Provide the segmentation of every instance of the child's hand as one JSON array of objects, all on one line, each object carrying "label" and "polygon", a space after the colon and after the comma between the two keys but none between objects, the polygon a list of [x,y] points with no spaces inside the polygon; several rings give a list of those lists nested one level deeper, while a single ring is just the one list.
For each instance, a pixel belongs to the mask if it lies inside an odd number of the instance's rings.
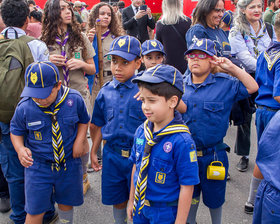
[{"label": "child's hand", "polygon": [[132,203],[129,199],[127,207],[127,216],[129,221],[133,221],[133,200]]},{"label": "child's hand", "polygon": [[138,91],[138,93],[134,95],[134,97],[138,102],[140,99],[140,91]]},{"label": "child's hand", "polygon": [[209,62],[217,66],[218,66],[225,71],[225,72],[230,73],[235,65],[231,62],[228,58],[222,57],[213,56],[213,60],[212,60]]},{"label": "child's hand", "polygon": [[19,149],[17,153],[18,153],[18,157],[20,161],[21,165],[27,168],[33,165],[32,153],[30,149],[23,146],[23,147]]},{"label": "child's hand", "polygon": [[50,55],[49,58],[50,61],[57,66],[65,66],[66,64],[65,65],[66,58],[64,56],[56,54],[52,54],[54,55]]},{"label": "child's hand", "polygon": [[[78,158],[84,155],[85,155],[84,148],[85,150],[85,142],[78,141],[77,137],[73,145],[73,158]],[[87,140],[86,138],[85,141]]]},{"label": "child's hand", "polygon": [[66,66],[69,70],[75,70],[83,68],[85,62],[82,61],[77,59],[71,58],[71,59],[67,61]]},{"label": "child's hand", "polygon": [[90,29],[87,35],[88,38],[90,42],[93,42],[94,37],[96,33],[96,28],[95,27],[91,29]]},{"label": "child's hand", "polygon": [[92,168],[97,172],[101,170],[102,169],[102,165],[101,165],[98,163],[97,154],[92,152],[91,155],[91,160]]}]

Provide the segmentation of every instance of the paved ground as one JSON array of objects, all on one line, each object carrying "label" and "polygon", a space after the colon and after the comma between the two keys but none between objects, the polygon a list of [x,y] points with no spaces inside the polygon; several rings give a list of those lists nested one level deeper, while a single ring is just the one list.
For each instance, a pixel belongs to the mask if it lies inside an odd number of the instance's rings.
[{"label": "paved ground", "polygon": [[[223,208],[223,224],[243,224],[252,223],[252,216],[248,215],[243,212],[244,204],[247,199],[252,171],[256,154],[256,133],[254,125],[252,125],[252,137],[251,135],[252,142],[249,168],[247,172],[243,173],[238,172],[235,167],[240,158],[233,153],[233,149],[236,133],[236,127],[231,127],[228,131],[227,137],[225,138],[225,142],[232,148],[232,152],[229,155],[230,167],[229,171],[232,179],[228,182],[227,186],[226,201]],[[85,202],[82,206],[75,208],[75,224],[109,224],[113,223],[112,212],[112,208],[109,206],[104,206],[101,204],[100,189],[100,182],[101,172],[89,174],[90,184],[91,182],[91,188],[88,192],[85,198]],[[197,223],[200,224],[210,224],[211,222],[210,215],[207,208],[201,204],[198,212]],[[9,213],[5,214],[0,214],[0,224],[6,224],[9,220]]]}]

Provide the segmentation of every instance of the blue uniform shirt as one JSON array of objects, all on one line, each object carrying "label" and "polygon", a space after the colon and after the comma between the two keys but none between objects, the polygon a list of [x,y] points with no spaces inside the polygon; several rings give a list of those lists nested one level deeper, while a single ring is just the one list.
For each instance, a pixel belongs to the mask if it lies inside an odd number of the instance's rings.
[{"label": "blue uniform shirt", "polygon": [[229,57],[231,53],[231,46],[230,46],[227,34],[222,29],[218,28],[213,29],[209,27],[205,28],[200,24],[196,24],[190,28],[186,34],[186,39],[188,47],[194,42],[198,39],[202,39],[204,38],[212,40],[216,45],[217,56]]},{"label": "blue uniform shirt", "polygon": [[185,91],[182,99],[187,106],[187,110],[183,117],[184,120],[190,129],[193,138],[196,144],[197,148],[206,148],[214,146],[217,144],[222,142],[228,128],[230,111],[234,102],[249,97],[246,87],[237,79],[224,73],[216,73],[214,76],[211,72],[204,82],[197,87],[192,81],[192,75],[189,75],[186,80]]},{"label": "blue uniform shirt", "polygon": [[255,75],[255,79],[259,86],[258,95],[255,101],[258,105],[269,107],[276,109],[280,109],[280,104],[272,97],[280,96],[280,52],[279,54],[280,46],[280,42],[272,42],[268,49],[259,56],[257,63],[257,67]]},{"label": "blue uniform shirt", "polygon": [[280,140],[279,136],[280,130],[280,111],[278,111],[273,117],[270,121],[268,125],[262,135],[259,142],[258,153],[257,157],[256,162],[265,180],[269,182],[270,184],[279,190],[280,190],[280,181],[279,177],[280,169]]},{"label": "blue uniform shirt", "polygon": [[[172,202],[179,199],[180,185],[195,185],[199,183],[198,168],[196,153],[195,144],[189,133],[179,133],[177,134],[168,135],[154,146],[152,148],[148,170],[148,177],[146,195],[147,200],[158,202]],[[130,159],[136,165],[136,169],[133,179],[135,187],[136,185],[146,142],[143,124],[136,130],[134,141]]]},{"label": "blue uniform shirt", "polygon": [[[26,136],[25,146],[29,148],[32,152],[32,156],[43,159],[54,161],[52,142],[52,126],[51,115],[45,114],[33,100],[29,97],[25,97],[19,102],[14,115],[11,121],[11,133],[18,136]],[[82,97],[78,91],[71,89],[70,90],[66,98],[63,102],[57,115],[57,119],[60,126],[65,154],[66,162],[67,164],[67,158],[72,158],[72,152],[73,144],[76,138],[78,126],[78,123],[87,124],[90,119],[84,102]],[[63,92],[62,87],[58,93],[57,99],[54,104],[49,107],[53,111],[54,106],[58,101]]]},{"label": "blue uniform shirt", "polygon": [[137,76],[134,76],[124,83],[121,83],[114,78],[111,82],[106,83],[101,89],[95,101],[91,122],[97,126],[102,127],[102,138],[107,141],[110,145],[117,145],[121,147],[131,148],[133,144],[133,140],[134,134],[137,128],[145,121],[145,117],[142,111],[141,106],[141,101],[138,101],[132,97],[139,91],[139,90],[136,84],[132,84],[131,80]]}]

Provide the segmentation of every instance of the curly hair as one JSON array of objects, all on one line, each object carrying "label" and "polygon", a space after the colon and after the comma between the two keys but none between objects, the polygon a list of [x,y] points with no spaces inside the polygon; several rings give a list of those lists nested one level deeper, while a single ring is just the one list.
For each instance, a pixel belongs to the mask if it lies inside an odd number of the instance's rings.
[{"label": "curly hair", "polygon": [[[200,0],[197,5],[194,11],[193,16],[192,25],[199,24],[203,25],[205,28],[208,27],[206,20],[207,15],[209,15],[212,10],[214,10],[219,0]],[[223,0],[222,0],[223,2],[225,1]]]},{"label": "curly hair", "polygon": [[95,23],[97,18],[99,18],[99,9],[104,6],[108,6],[110,8],[111,12],[111,21],[108,27],[113,35],[117,37],[120,36],[124,35],[125,33],[118,19],[116,14],[113,10],[113,9],[109,4],[102,2],[97,4],[91,9],[91,11],[89,16],[88,31],[94,27],[95,27]]},{"label": "curly hair", "polygon": [[23,27],[29,15],[29,8],[26,1],[24,0],[6,0],[2,2],[1,7],[1,15],[4,23],[7,27],[10,26],[16,27],[20,28]]},{"label": "curly hair", "polygon": [[[45,5],[44,9],[42,27],[42,33],[41,40],[45,42],[47,46],[49,46],[55,44],[56,42],[55,43],[56,36],[59,36],[59,31],[60,29],[62,31],[60,36],[64,36],[62,28],[62,20],[61,15],[60,0],[48,0]],[[69,44],[69,51],[68,53],[73,57],[75,50],[78,47],[82,47],[83,50],[82,55],[84,59],[86,57],[87,51],[82,34],[81,27],[76,20],[73,10],[72,6],[70,9],[72,13],[72,23],[67,25],[67,30],[69,33],[69,38],[67,43]],[[65,0],[62,1],[66,2],[70,7],[70,3]]]}]

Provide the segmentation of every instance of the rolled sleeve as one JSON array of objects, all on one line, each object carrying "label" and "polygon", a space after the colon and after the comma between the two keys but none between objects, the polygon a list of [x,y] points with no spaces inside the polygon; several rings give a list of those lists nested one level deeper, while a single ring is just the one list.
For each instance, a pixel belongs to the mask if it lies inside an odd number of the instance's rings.
[{"label": "rolled sleeve", "polygon": [[104,112],[102,106],[101,107],[102,95],[100,91],[96,99],[94,104],[94,108],[93,110],[91,123],[95,124],[96,126],[101,127],[105,125],[106,124],[104,116]]}]

